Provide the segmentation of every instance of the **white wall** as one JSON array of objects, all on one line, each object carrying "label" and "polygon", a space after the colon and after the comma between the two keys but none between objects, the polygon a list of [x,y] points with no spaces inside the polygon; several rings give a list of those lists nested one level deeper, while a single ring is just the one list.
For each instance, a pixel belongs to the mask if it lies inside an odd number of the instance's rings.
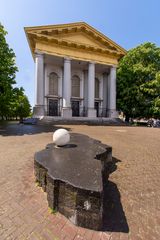
[{"label": "white wall", "polygon": [[[55,72],[58,76],[58,97],[60,97],[60,102],[59,100],[60,106],[61,108],[62,106],[63,86],[63,66],[61,65],[59,65],[54,62],[52,63],[46,63],[44,67],[44,76],[45,74],[44,80],[45,78],[44,86],[44,90],[45,96],[49,96],[49,77],[50,73]],[[73,75],[77,75],[80,79],[80,98],[82,99],[80,102],[80,109],[84,109],[82,108],[85,107],[87,111],[88,103],[88,70],[77,69],[73,69],[73,66],[71,66],[71,78]],[[103,101],[100,101],[99,107],[104,109],[108,107],[109,101],[108,97],[109,93],[108,94],[109,89],[108,82],[108,77],[107,73],[104,73],[104,75],[101,71],[101,73],[95,73],[95,77],[99,79],[100,83],[99,90],[99,98]],[[45,97],[45,104],[47,107],[47,98]],[[47,108],[46,106],[46,110],[47,112]]]},{"label": "white wall", "polygon": [[73,69],[73,68],[72,66],[71,73],[71,77],[74,77],[72,76],[77,75],[80,79],[80,97],[82,100],[80,102],[80,115],[82,115],[82,112],[84,104],[84,99],[83,101],[84,95],[84,74],[83,70],[79,69]]},{"label": "white wall", "polygon": [[49,94],[49,77],[50,73],[54,72],[55,73],[58,75],[58,96],[61,97],[62,97],[62,67],[60,66],[52,65],[50,64],[46,64],[45,69],[45,96]]},{"label": "white wall", "polygon": [[[49,94],[49,77],[50,73],[55,72],[58,76],[58,97],[62,98],[62,73],[63,75],[62,67],[54,64],[55,63],[51,64],[47,64],[49,63],[45,64],[45,96],[48,96]],[[60,106],[62,106],[62,99],[60,99],[60,103],[59,101]],[[45,98],[45,105],[47,106],[47,102],[47,98]],[[46,107],[45,108],[47,112],[47,107]]]}]

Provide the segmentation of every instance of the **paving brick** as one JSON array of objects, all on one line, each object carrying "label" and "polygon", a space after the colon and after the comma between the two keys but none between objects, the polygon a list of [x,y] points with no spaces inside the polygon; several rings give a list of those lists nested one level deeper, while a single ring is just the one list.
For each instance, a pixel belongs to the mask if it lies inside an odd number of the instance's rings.
[{"label": "paving brick", "polygon": [[[101,240],[111,240],[111,235],[106,233],[102,233]],[[114,239],[113,238],[113,240],[114,240]]]},{"label": "paving brick", "polygon": [[[160,166],[159,162],[160,150],[159,146],[160,138],[159,129],[139,127],[115,127],[93,126],[65,126],[65,128],[71,128],[72,131],[86,134],[103,142],[113,147],[113,157],[118,169],[110,175],[110,195],[113,200],[109,203],[112,210],[108,215],[108,220],[104,226],[106,231],[103,233],[77,227],[72,224],[60,214],[49,214],[46,195],[41,189],[36,186],[33,169],[33,157],[35,152],[45,148],[46,144],[52,141],[52,137],[53,127],[49,127],[29,126],[30,130],[26,127],[14,124],[5,132],[8,136],[0,135],[0,220],[0,240],[25,240],[30,239],[37,240],[44,240],[48,239],[57,240],[95,240],[156,240],[160,239],[160,193],[159,189],[160,183]],[[24,134],[31,131],[35,134]]]},{"label": "paving brick", "polygon": [[101,240],[102,234],[101,232],[93,232],[92,240]]},{"label": "paving brick", "polygon": [[41,236],[36,235],[38,234],[32,233],[30,235],[26,240],[41,240],[40,237]]},{"label": "paving brick", "polygon": [[77,234],[74,239],[75,240],[84,240],[86,239],[82,236]]},{"label": "paving brick", "polygon": [[68,220],[63,218],[56,224],[56,228],[61,231],[65,225],[67,221]]},{"label": "paving brick", "polygon": [[79,227],[77,233],[78,235],[83,236],[84,236],[87,230],[87,229]]},{"label": "paving brick", "polygon": [[54,236],[52,232],[48,231],[45,229],[40,233],[40,237],[43,239],[48,240],[52,240],[57,236]]},{"label": "paving brick", "polygon": [[70,224],[66,223],[64,227],[63,227],[61,231],[65,234],[64,235],[68,236],[69,238],[70,236],[70,240],[74,239],[75,235],[76,237],[77,231],[77,227],[74,226]]},{"label": "paving brick", "polygon": [[88,240],[92,239],[93,235],[94,232],[91,230],[87,230],[84,235],[84,238],[87,240]]},{"label": "paving brick", "polygon": [[[12,234],[16,239],[18,239],[22,236],[25,236],[23,234],[27,232],[27,236],[28,235],[27,228],[29,226],[27,226],[24,224],[20,226],[16,226],[14,233],[13,231]],[[30,230],[29,233],[31,232]]]}]

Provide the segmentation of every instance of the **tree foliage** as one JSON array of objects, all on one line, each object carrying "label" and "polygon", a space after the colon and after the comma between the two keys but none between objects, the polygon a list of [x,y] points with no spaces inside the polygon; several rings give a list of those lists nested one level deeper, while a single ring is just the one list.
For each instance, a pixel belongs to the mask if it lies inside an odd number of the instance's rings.
[{"label": "tree foliage", "polygon": [[160,117],[160,49],[155,44],[151,43],[146,43],[128,51],[127,55],[120,60],[119,67],[117,73],[117,104],[119,109],[123,111],[127,119],[130,117]]},{"label": "tree foliage", "polygon": [[4,28],[0,23],[0,114],[2,117],[6,115],[8,113],[9,109],[10,101],[12,94],[12,85],[15,84],[15,79],[17,69],[18,70],[15,64],[15,55],[12,49],[10,48],[6,42],[6,41],[5,37],[7,33],[4,29]]},{"label": "tree foliage", "polygon": [[30,111],[30,106],[29,102],[27,98],[24,94],[24,89],[22,88],[13,88],[13,85],[17,82],[15,81],[16,75],[16,73],[18,70],[15,63],[15,55],[13,51],[8,45],[5,38],[7,33],[4,29],[4,28],[0,23],[0,116],[3,120],[4,117],[11,117],[23,115],[25,117],[29,115]]},{"label": "tree foliage", "polygon": [[22,87],[20,88],[15,88],[13,89],[13,93],[11,103],[10,105],[11,107],[10,111],[12,116],[21,118],[29,116],[29,115],[31,111],[31,107],[29,103],[29,101],[27,97],[24,93],[24,89]]}]

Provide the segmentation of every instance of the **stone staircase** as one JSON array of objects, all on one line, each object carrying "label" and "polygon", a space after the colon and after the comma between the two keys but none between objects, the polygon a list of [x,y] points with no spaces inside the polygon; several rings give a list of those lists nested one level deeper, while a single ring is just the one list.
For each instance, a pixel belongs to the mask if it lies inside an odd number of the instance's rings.
[{"label": "stone staircase", "polygon": [[127,124],[125,122],[118,118],[96,118],[80,117],[64,118],[60,117],[56,117],[44,116],[43,118],[39,119],[37,124],[40,125],[91,125],[108,126],[126,126]]}]

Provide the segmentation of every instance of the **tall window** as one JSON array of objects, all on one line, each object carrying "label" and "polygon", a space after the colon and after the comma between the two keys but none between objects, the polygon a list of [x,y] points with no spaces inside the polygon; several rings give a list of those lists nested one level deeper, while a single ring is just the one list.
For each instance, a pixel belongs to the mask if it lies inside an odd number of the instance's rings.
[{"label": "tall window", "polygon": [[58,96],[58,75],[56,73],[52,72],[51,74],[50,72],[49,79],[49,95],[53,95]]},{"label": "tall window", "polygon": [[95,78],[95,98],[99,98],[99,82],[98,78]]},{"label": "tall window", "polygon": [[80,78],[76,75],[75,74],[72,78],[72,97],[80,97]]}]

